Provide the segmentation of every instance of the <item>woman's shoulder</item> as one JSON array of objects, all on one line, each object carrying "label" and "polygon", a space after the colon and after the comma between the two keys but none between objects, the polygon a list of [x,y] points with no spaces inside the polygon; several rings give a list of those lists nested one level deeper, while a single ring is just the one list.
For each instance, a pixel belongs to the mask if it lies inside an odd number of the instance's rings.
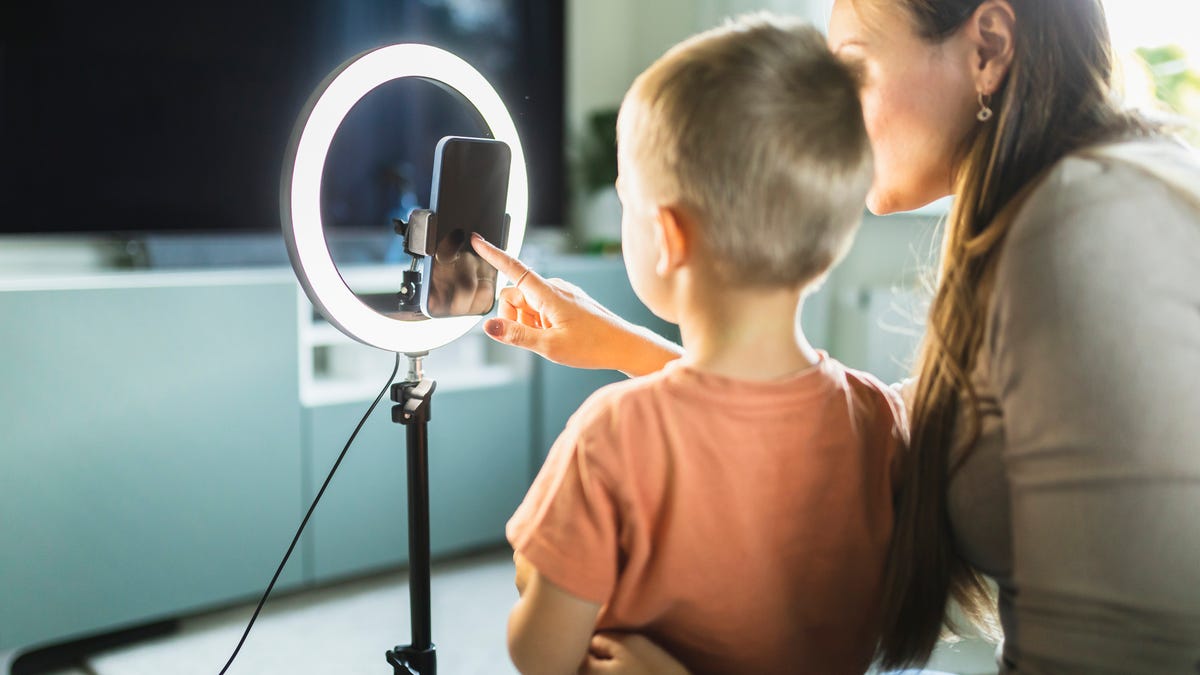
[{"label": "woman's shoulder", "polygon": [[1180,298],[1196,298],[1200,283],[1200,159],[1196,151],[1162,138],[1087,148],[1060,161],[1036,187],[1013,220],[998,263],[991,300],[990,343],[994,346],[1034,330],[1048,331],[1069,343],[1070,336],[1095,342],[1097,336],[1083,333],[1104,332],[1118,344],[1121,331],[1136,323],[1135,317],[1175,312],[1173,304]]},{"label": "woman's shoulder", "polygon": [[[1132,140],[1084,148],[1062,159],[1042,178],[1016,216],[1008,237],[1018,241],[1047,235],[1068,236],[1080,229],[1094,235],[1107,230],[1106,225],[1122,230],[1140,221],[1179,221],[1200,222],[1200,151],[1165,137]],[[1131,222],[1130,218],[1139,214],[1141,218]]]}]

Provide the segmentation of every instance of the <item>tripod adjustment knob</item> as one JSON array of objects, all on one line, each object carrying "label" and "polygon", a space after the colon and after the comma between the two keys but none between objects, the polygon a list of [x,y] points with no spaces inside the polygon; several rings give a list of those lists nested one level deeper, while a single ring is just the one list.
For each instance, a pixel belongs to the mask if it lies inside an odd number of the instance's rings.
[{"label": "tripod adjustment knob", "polygon": [[392,418],[394,423],[405,424],[428,422],[431,418],[431,398],[436,386],[436,381],[428,379],[423,379],[418,382],[407,382],[392,384],[391,397],[398,405],[392,407]]}]

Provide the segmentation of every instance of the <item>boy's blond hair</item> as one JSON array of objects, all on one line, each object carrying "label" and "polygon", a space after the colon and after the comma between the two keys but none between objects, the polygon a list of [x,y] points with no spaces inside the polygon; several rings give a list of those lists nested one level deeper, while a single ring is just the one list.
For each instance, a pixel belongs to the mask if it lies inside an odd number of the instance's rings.
[{"label": "boy's blond hair", "polygon": [[622,107],[619,124],[639,173],[650,181],[657,198],[686,210],[700,223],[708,247],[719,261],[716,272],[731,285],[805,286],[822,277],[847,251],[860,220],[874,170],[854,74],[829,51],[821,34],[806,23],[760,13],[742,17],[683,42],[666,53],[636,80]]}]

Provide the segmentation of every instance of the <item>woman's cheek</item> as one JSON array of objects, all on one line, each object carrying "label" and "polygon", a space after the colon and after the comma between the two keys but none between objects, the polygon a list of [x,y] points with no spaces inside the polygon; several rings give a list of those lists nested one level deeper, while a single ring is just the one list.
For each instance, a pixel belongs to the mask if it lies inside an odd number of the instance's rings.
[{"label": "woman's cheek", "polygon": [[891,191],[891,183],[895,177],[893,162],[893,149],[889,139],[889,122],[878,91],[867,90],[863,92],[862,101],[865,127],[873,149],[875,168],[874,180],[867,197],[867,206],[873,213],[881,214],[890,200],[886,197]]}]

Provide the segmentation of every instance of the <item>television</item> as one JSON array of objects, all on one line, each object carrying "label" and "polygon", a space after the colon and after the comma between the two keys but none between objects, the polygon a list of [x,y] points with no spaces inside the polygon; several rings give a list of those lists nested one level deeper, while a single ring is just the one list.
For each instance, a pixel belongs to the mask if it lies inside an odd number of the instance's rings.
[{"label": "television", "polygon": [[[530,178],[530,224],[561,225],[564,205],[564,0],[212,0],[198,3],[164,3],[153,0],[112,0],[102,3],[41,0],[0,3],[0,234],[98,233],[136,239],[137,235],[279,233],[279,183],[286,146],[306,101],[321,81],[340,64],[368,50],[398,42],[421,42],[455,52],[488,78],[508,106],[523,142]],[[391,233],[392,219],[428,202],[435,145],[446,135],[481,136],[486,131],[463,104],[431,83],[411,78],[383,84],[357,104],[336,134],[325,168],[321,203],[327,231]]]}]

